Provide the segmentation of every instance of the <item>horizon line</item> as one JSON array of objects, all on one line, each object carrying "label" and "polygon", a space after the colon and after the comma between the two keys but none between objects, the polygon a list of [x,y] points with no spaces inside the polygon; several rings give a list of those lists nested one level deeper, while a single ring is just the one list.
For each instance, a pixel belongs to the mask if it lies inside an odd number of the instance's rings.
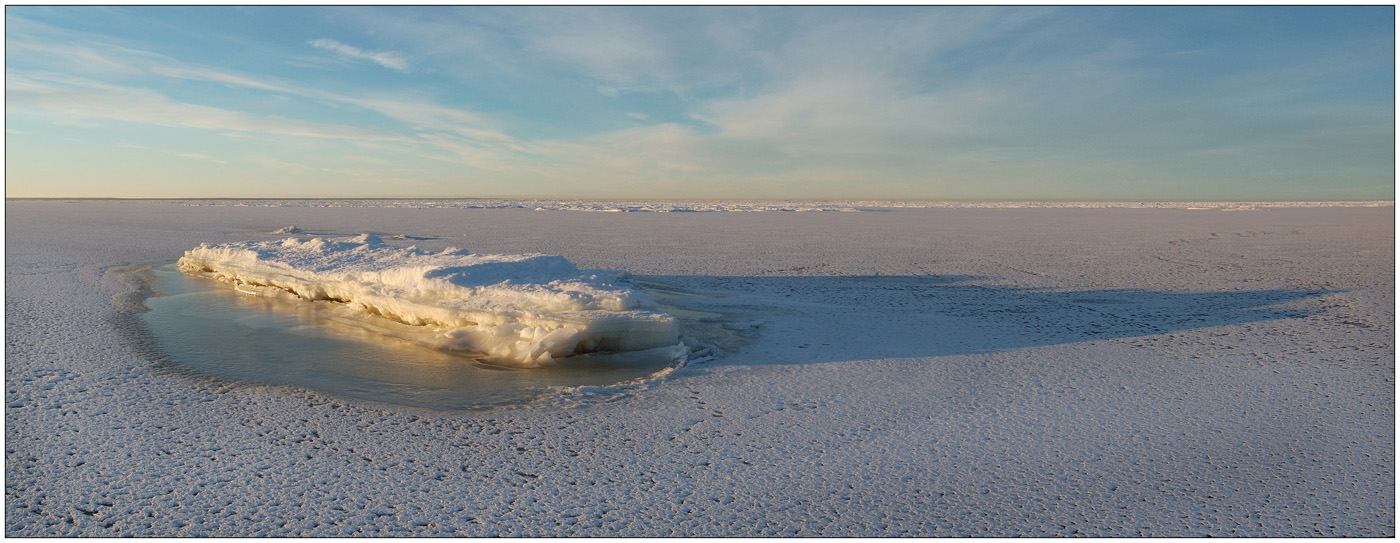
[{"label": "horizon line", "polygon": [[1230,204],[1315,203],[1365,203],[1370,204],[1385,203],[1394,204],[1396,199],[1284,199],[1270,200],[1148,199],[1120,199],[1106,200],[1084,199],[965,199],[905,198],[617,198],[519,197],[466,197],[456,196],[446,197],[396,196],[362,197],[306,196],[300,197],[124,197],[102,196],[6,196],[5,200],[112,200],[157,201],[188,200],[203,201],[226,200],[277,201],[351,200],[356,201],[399,200],[433,201],[456,200],[571,201],[614,202],[632,201],[649,202],[915,202],[942,203],[1086,203],[1109,204],[1145,203],[1176,204],[1197,203]]}]

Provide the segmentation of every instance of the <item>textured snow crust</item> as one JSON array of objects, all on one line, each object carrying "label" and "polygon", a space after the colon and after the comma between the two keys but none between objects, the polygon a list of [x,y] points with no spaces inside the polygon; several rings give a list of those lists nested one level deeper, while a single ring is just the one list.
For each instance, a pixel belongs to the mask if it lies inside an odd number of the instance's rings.
[{"label": "textured snow crust", "polygon": [[[498,209],[362,207],[185,206],[175,201],[7,201],[5,261],[5,534],[9,536],[1230,536],[1395,536],[1395,208],[1275,208],[1223,213],[1182,209],[898,209],[877,213],[591,213]],[[749,342],[643,382],[567,390],[529,405],[478,411],[430,411],[350,399],[306,389],[193,376],[153,353],[128,327],[145,287],[119,266],[147,259],[173,259],[197,245],[282,240],[269,232],[292,223],[320,238],[374,232],[388,245],[438,252],[453,245],[491,254],[558,254],[579,267],[629,270],[662,303],[725,316],[716,324],[754,336]]]},{"label": "textured snow crust", "polygon": [[256,295],[278,296],[290,293],[305,300],[335,300],[365,314],[382,316],[423,330],[409,330],[407,338],[440,349],[471,352],[524,366],[536,366],[578,354],[606,351],[640,351],[678,346],[676,319],[655,311],[656,303],[649,295],[627,286],[625,274],[605,271],[582,272],[563,257],[537,254],[479,255],[451,247],[435,252],[386,245],[377,235],[365,234],[348,238],[315,238],[202,245],[185,253],[176,266],[185,273],[207,275],[233,284],[238,291]]}]

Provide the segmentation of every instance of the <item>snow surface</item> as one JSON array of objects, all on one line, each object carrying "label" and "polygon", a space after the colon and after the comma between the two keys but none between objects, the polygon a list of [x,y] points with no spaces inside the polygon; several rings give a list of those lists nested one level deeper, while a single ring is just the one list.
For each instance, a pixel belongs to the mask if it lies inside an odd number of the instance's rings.
[{"label": "snow surface", "polygon": [[[529,209],[390,208],[359,201],[359,208],[186,206],[177,201],[8,201],[6,212],[6,535],[335,536],[361,535],[1098,536],[1393,536],[1395,532],[1394,208],[1275,208],[1228,212],[1175,209],[892,209],[877,213],[540,213]],[[565,389],[532,405],[481,411],[436,412],[346,399],[311,390],[204,378],[157,358],[129,327],[144,286],[129,273],[107,273],[131,261],[175,258],[196,245],[276,239],[267,232],[290,223],[324,237],[370,232],[433,252],[457,245],[484,253],[560,255],[580,267],[629,270],[640,284],[665,285],[664,296],[754,337],[710,362],[691,363],[657,379],[611,387]]]},{"label": "snow surface", "polygon": [[288,238],[278,241],[253,241],[200,246],[185,253],[176,264],[182,272],[210,276],[233,284],[240,292],[273,297],[290,293],[307,301],[330,300],[345,303],[358,314],[379,316],[423,330],[409,330],[404,338],[439,349],[477,353],[518,366],[536,367],[579,354],[599,352],[629,352],[676,347],[679,343],[675,318],[655,311],[656,303],[649,295],[627,285],[626,275],[608,271],[581,271],[563,257],[538,254],[482,255],[451,247],[435,252],[388,246],[376,235],[366,234],[347,238]]},{"label": "snow surface", "polygon": [[294,207],[450,209],[532,209],[538,211],[637,212],[853,212],[908,208],[967,209],[1177,209],[1239,211],[1260,209],[1338,207],[1390,207],[1394,202],[1383,201],[1275,202],[1015,202],[844,200],[822,201],[744,200],[668,200],[654,201],[598,200],[553,200],[478,198],[474,199],[425,199],[369,200],[358,199],[226,200],[210,199],[177,201],[180,205],[222,207]]}]

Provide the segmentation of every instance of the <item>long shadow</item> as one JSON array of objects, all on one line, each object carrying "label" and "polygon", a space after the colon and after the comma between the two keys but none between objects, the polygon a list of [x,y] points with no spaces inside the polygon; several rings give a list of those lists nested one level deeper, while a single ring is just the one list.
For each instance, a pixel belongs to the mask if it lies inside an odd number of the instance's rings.
[{"label": "long shadow", "polygon": [[666,304],[726,315],[724,327],[765,337],[782,352],[798,353],[771,363],[802,363],[888,357],[922,357],[992,352],[1037,346],[1165,334],[1187,330],[1306,317],[1322,311],[1320,305],[1309,301],[1339,291],[1283,289],[1241,291],[1179,292],[1132,289],[1059,290],[994,286],[982,278],[966,276],[836,276],[832,277],[640,276],[639,283]]}]

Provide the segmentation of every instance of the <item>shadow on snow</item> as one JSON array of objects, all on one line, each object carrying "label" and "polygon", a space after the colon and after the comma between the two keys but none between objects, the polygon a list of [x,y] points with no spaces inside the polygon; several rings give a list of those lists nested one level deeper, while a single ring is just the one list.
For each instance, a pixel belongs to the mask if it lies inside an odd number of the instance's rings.
[{"label": "shadow on snow", "polygon": [[982,278],[967,276],[805,276],[785,277],[640,276],[637,282],[664,303],[727,315],[723,326],[743,332],[757,324],[757,334],[779,346],[776,358],[762,363],[803,363],[897,357],[923,357],[992,352],[1036,346],[1156,335],[1194,329],[1308,317],[1322,309],[1307,302],[1338,291],[1283,289],[1201,292],[1174,292],[1131,289],[1078,290],[1073,291],[981,285]]}]

